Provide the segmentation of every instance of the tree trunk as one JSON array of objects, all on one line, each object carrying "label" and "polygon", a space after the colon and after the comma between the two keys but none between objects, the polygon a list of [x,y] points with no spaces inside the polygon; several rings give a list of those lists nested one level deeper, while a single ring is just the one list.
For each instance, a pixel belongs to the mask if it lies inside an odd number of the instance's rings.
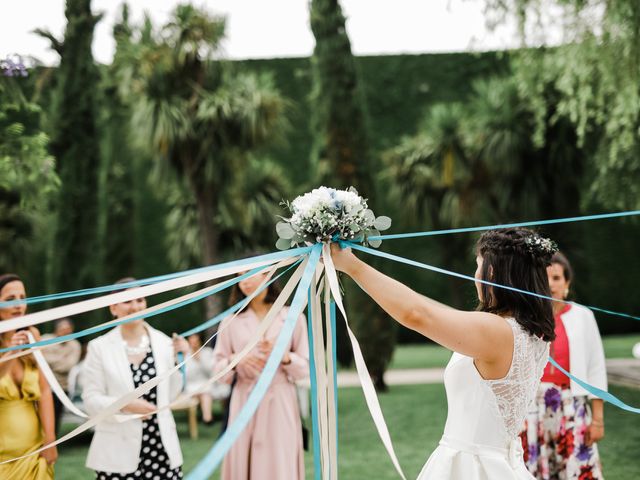
[{"label": "tree trunk", "polygon": [[[218,257],[219,235],[215,222],[215,215],[217,208],[217,201],[213,189],[206,186],[200,185],[198,181],[192,181],[194,188],[198,213],[199,232],[201,241],[203,266],[207,266],[212,265],[218,262]],[[208,320],[221,311],[222,302],[219,295],[212,295],[205,298],[205,313]],[[214,282],[207,282],[208,286]]]}]

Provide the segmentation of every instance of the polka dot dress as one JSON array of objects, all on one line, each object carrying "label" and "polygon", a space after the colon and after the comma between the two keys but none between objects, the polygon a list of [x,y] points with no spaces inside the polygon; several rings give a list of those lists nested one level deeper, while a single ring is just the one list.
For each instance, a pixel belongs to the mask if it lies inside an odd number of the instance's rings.
[{"label": "polka dot dress", "polygon": [[[161,440],[158,424],[157,415],[153,415],[150,419],[143,420],[142,445],[141,443],[140,461],[135,472],[126,474],[101,472],[96,472],[96,480],[176,480],[184,477],[180,466],[171,470],[169,459]],[[155,364],[153,355],[150,351],[138,366],[130,365],[132,371],[134,384],[136,388],[156,376]],[[151,403],[156,404],[157,400],[157,393],[155,387],[141,397]]]}]

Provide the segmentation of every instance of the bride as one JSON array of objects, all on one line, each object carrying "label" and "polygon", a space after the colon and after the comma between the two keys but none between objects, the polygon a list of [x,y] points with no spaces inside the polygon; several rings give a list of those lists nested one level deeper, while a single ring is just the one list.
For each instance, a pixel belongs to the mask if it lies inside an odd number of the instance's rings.
[{"label": "bride", "polygon": [[[444,379],[448,402],[448,415],[442,439],[420,473],[418,480],[427,480],[533,479],[524,464],[521,444],[518,435],[538,386],[547,360],[549,343],[554,337],[554,320],[550,300],[476,282],[479,304],[477,311],[471,312],[456,310],[431,301],[358,259],[350,250],[332,244],[332,257],[337,269],[349,275],[395,320],[455,352],[446,368]],[[555,244],[530,230],[520,228],[488,231],[478,240],[475,278],[546,296],[550,295],[546,269],[555,250]]]}]

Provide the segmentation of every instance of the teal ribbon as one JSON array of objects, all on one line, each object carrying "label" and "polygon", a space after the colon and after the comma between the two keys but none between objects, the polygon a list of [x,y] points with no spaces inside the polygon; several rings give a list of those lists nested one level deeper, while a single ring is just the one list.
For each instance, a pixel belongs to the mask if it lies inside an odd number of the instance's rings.
[{"label": "teal ribbon", "polygon": [[308,297],[308,307],[307,311],[308,331],[309,355],[310,377],[310,398],[312,417],[313,451],[314,465],[314,480],[321,480],[320,442],[318,412],[318,405],[316,367],[314,352],[314,342],[312,328],[312,303],[311,290],[309,290]]},{"label": "teal ribbon", "polygon": [[[517,292],[523,294],[540,298],[572,305],[581,305],[575,302],[555,299],[545,295],[520,289],[515,287],[508,286],[485,280],[477,279],[471,276],[454,272],[427,264],[376,250],[356,244],[348,242],[340,242],[341,247],[351,247],[352,249],[361,251],[372,255],[402,263],[424,269],[467,280]],[[624,313],[617,312],[593,306],[582,305],[592,310],[612,315],[640,321],[640,317]]]},{"label": "teal ribbon", "polygon": [[104,293],[158,283],[164,281],[182,277],[192,274],[218,270],[230,267],[245,265],[257,261],[279,260],[287,257],[307,254],[312,248],[307,246],[248,258],[194,269],[190,270],[142,279],[124,283],[84,289],[27,298],[22,300],[16,300],[0,302],[0,309],[19,304],[31,304],[76,297]]},{"label": "teal ribbon", "polygon": [[[332,342],[333,350],[331,353],[333,357],[333,366],[334,364],[333,379],[335,396],[334,400],[335,402],[336,422],[336,456],[339,444],[338,439],[338,395],[337,372],[337,348],[336,325],[336,304],[334,300],[331,300],[330,305],[330,319],[332,331]],[[336,460],[337,463],[337,457]]]},{"label": "teal ribbon", "polygon": [[[180,336],[185,337],[198,333],[216,325],[226,318],[239,310],[245,302],[244,298],[223,312],[215,316],[209,320],[195,327],[180,334]],[[285,270],[257,290],[261,292],[302,261],[301,258]],[[186,388],[187,379],[186,376],[186,364],[184,364],[180,367],[183,383],[182,388],[183,392]],[[184,356],[182,352],[178,352],[177,356],[179,364],[184,361]],[[211,338],[217,335],[216,331]],[[267,267],[260,267],[263,269]]]},{"label": "teal ribbon", "polygon": [[[216,325],[229,316],[235,313],[243,306],[245,299],[244,298],[226,310],[201,324],[180,334],[181,336],[186,337],[203,331]],[[267,288],[300,263],[303,259],[299,259],[264,285],[263,285],[257,290],[260,292]],[[265,266],[260,268],[266,268]]]},{"label": "teal ribbon", "polygon": [[587,391],[601,399],[627,411],[638,414],[640,413],[640,408],[633,407],[628,405],[610,393],[606,391],[589,384],[582,380],[576,377],[561,366],[551,357],[549,357],[549,362]]},{"label": "teal ribbon", "polygon": [[[180,368],[182,383],[181,391],[185,391],[187,383],[186,372],[186,364],[182,364]],[[184,361],[184,356],[183,352],[177,352],[177,360],[178,364],[185,362]]]},{"label": "teal ribbon", "polygon": [[79,338],[96,333],[143,318],[147,318],[171,311],[200,300],[217,293],[263,270],[270,265],[258,267],[242,275],[236,277],[230,281],[230,283],[223,287],[219,287],[190,299],[184,300],[173,305],[165,307],[153,312],[142,313],[131,318],[112,323],[108,325],[100,325],[67,335],[39,341],[31,344],[11,346],[0,349],[0,353],[28,348],[44,346],[63,342]]},{"label": "teal ribbon", "polygon": [[255,413],[269,386],[279,366],[286,347],[291,339],[298,317],[301,312],[322,251],[322,244],[316,244],[312,248],[307,265],[297,288],[282,329],[264,368],[252,390],[245,404],[233,422],[218,441],[192,471],[187,475],[186,480],[206,480],[219,465],[228,451],[235,442]]},{"label": "teal ribbon", "polygon": [[398,234],[379,235],[368,237],[369,240],[381,240],[402,239],[449,234],[474,232],[507,228],[525,227],[575,222],[617,218],[640,215],[640,210],[613,213],[571,217],[556,219],[532,221],[497,225],[481,226],[429,231]]},{"label": "teal ribbon", "polygon": [[[546,296],[527,291],[490,282],[482,281],[469,276],[460,274],[422,263],[394,255],[378,251],[358,245],[341,242],[342,246],[349,246],[352,248],[381,257],[421,268],[438,272],[464,279],[488,284],[499,288],[503,288],[516,291],[525,294],[539,297],[554,301],[560,301]],[[591,385],[576,377],[562,368],[553,358],[549,357],[549,361],[562,372],[592,394],[624,410],[635,413],[640,413],[640,409],[629,406],[610,393]],[[587,308],[614,315],[640,320],[638,317],[589,306],[585,306]],[[564,303],[578,305],[574,302],[561,301]]]}]

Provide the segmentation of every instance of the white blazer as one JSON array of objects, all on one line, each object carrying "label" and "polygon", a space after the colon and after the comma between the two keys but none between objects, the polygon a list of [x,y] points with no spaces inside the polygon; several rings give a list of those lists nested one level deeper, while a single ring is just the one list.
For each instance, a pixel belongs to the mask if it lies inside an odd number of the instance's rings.
[{"label": "white blazer", "polygon": [[[119,326],[108,333],[89,342],[87,354],[83,367],[83,390],[82,397],[87,413],[93,416],[122,396],[134,390],[134,385],[130,365],[123,346],[123,340]],[[134,419],[121,423],[109,419],[97,424],[86,461],[86,467],[94,470],[113,473],[132,473],[137,469],[142,439],[142,419]],[[182,466],[183,460],[172,412],[168,409],[157,413],[161,439],[169,458],[171,469]],[[175,365],[172,342],[169,337],[145,324],[149,333],[157,374],[161,375]],[[178,372],[157,386],[157,403],[159,407],[169,404],[180,392],[182,381]]]},{"label": "white blazer", "polygon": [[[567,335],[569,344],[570,366],[571,373],[578,378],[594,386],[606,391],[608,386],[604,351],[601,338],[595,318],[591,310],[579,305],[572,304],[570,309],[561,316]],[[574,396],[587,396],[592,399],[596,398],[571,379],[571,391]]]}]

